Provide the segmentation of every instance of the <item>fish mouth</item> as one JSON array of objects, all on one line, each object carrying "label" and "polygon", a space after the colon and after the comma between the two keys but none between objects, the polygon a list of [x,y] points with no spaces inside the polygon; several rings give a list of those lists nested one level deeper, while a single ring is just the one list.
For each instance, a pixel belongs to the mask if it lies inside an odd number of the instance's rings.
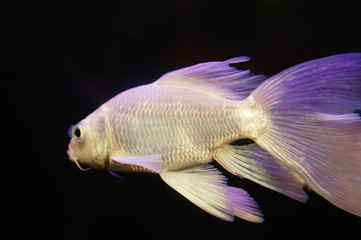
[{"label": "fish mouth", "polygon": [[90,168],[86,168],[82,167],[78,161],[78,158],[74,156],[73,151],[72,153],[71,149],[68,149],[67,154],[70,160],[76,164],[78,168],[82,171],[86,171],[90,170]]},{"label": "fish mouth", "polygon": [[69,149],[67,150],[67,154],[70,160],[74,162],[78,160],[77,159],[74,155],[72,151]]}]

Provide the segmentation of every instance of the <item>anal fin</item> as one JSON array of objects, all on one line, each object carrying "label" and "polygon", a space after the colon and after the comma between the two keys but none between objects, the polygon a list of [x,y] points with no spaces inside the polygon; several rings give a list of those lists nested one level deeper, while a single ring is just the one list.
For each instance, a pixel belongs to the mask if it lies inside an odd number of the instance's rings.
[{"label": "anal fin", "polygon": [[225,145],[215,158],[225,169],[235,175],[246,178],[259,184],[283,194],[301,202],[306,202],[308,198],[307,194],[303,190],[303,184],[297,176],[291,173],[275,160],[271,155],[256,144],[252,144],[245,146],[239,146]]}]

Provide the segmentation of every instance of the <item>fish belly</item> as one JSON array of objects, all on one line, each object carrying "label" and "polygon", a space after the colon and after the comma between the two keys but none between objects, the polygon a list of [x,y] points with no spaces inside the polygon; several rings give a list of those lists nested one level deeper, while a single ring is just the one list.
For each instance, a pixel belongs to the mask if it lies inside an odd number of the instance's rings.
[{"label": "fish belly", "polygon": [[151,84],[134,88],[120,94],[106,104],[111,111],[110,119],[112,134],[112,154],[127,156],[137,156],[160,155],[164,161],[163,168],[170,170],[178,170],[210,162],[212,158],[222,144],[239,139],[241,133],[238,122],[237,110],[239,102],[213,96],[196,90],[184,88],[159,86],[155,84]]}]

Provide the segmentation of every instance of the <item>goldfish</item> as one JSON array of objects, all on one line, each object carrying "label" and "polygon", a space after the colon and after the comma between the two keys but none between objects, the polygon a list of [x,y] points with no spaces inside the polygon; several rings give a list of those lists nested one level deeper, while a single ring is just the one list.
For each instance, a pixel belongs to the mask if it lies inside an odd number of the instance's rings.
[{"label": "goldfish", "polygon": [[[240,70],[233,65],[249,61],[249,57],[242,56],[223,61],[207,62],[169,72],[154,82],[127,90],[112,98],[70,129],[71,138],[67,152],[69,159],[85,170],[81,165],[113,172],[145,172],[158,174],[163,181],[201,209],[225,221],[233,221],[236,217],[256,223],[264,222],[264,218],[258,204],[245,190],[228,185],[226,177],[211,163],[216,160],[222,168],[241,178],[245,178],[301,202],[307,202],[308,196],[303,187],[311,189],[334,205],[354,215],[361,216],[361,119],[357,113],[361,108],[361,53],[355,52],[325,57],[296,65],[270,77],[255,74],[249,70]],[[243,139],[252,139],[251,144],[239,145],[233,143]]]}]

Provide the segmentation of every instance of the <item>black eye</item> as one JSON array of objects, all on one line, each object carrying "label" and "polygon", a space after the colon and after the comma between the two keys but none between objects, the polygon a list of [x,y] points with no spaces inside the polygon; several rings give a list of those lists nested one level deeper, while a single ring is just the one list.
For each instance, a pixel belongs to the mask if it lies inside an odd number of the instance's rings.
[{"label": "black eye", "polygon": [[74,135],[78,138],[82,137],[81,136],[81,130],[78,128],[77,127],[74,131]]},{"label": "black eye", "polygon": [[82,139],[82,132],[79,126],[77,126],[73,128],[72,133],[73,137],[76,138],[77,141],[81,141]]}]

